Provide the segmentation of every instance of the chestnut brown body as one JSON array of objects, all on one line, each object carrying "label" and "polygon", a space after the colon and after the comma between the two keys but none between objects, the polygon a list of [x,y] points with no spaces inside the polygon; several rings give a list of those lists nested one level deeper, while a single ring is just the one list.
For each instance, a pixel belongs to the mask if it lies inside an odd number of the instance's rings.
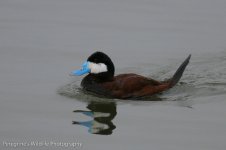
[{"label": "chestnut brown body", "polygon": [[106,89],[111,92],[112,97],[118,98],[120,99],[139,98],[150,95],[152,95],[166,90],[171,87],[170,86],[169,82],[161,82],[148,78],[135,74],[120,74],[122,75],[115,76],[113,80],[108,82],[100,83],[100,86],[104,87]]}]

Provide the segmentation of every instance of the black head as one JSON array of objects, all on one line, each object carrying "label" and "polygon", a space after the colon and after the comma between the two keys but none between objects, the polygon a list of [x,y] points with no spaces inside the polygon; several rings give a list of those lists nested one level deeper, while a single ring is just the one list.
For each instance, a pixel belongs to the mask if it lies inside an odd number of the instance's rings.
[{"label": "black head", "polygon": [[101,79],[102,80],[108,80],[113,78],[114,76],[115,68],[113,63],[109,56],[102,52],[96,52],[94,53],[90,56],[88,57],[87,61],[95,64],[102,64],[106,65],[107,69],[107,71],[98,73],[90,73]]}]

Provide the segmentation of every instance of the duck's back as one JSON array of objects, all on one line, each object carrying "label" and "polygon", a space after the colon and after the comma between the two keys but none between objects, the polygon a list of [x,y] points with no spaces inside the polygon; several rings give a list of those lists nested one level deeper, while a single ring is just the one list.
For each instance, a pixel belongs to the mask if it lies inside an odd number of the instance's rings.
[{"label": "duck's back", "polygon": [[113,85],[115,85],[118,90],[124,90],[130,92],[128,91],[138,90],[144,87],[145,86],[150,85],[155,86],[160,84],[160,82],[143,76],[135,74],[122,74],[115,76],[113,81]]},{"label": "duck's back", "polygon": [[120,74],[122,75],[115,76],[113,80],[108,82],[101,83],[100,86],[107,90],[111,93],[112,97],[123,99],[136,98],[138,98],[154,94],[165,90],[167,84],[148,78],[135,74]]}]

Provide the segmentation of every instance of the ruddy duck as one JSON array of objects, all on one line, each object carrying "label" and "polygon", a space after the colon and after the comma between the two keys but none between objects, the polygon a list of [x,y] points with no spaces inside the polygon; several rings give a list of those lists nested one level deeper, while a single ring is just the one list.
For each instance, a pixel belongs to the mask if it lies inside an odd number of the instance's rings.
[{"label": "ruddy duck", "polygon": [[171,88],[176,84],[177,84],[181,77],[185,69],[189,62],[191,55],[188,56],[175,73],[172,78],[165,81],[158,81],[150,78],[135,74],[131,73],[127,74],[121,74],[114,77],[115,68],[113,63],[109,56],[102,52],[96,52],[88,57],[87,61],[82,65],[82,69],[73,71],[72,75],[80,76],[87,73],[89,74],[82,80],[81,85],[85,91],[86,91],[102,96],[110,98],[125,99],[141,99],[148,96],[159,93]]}]

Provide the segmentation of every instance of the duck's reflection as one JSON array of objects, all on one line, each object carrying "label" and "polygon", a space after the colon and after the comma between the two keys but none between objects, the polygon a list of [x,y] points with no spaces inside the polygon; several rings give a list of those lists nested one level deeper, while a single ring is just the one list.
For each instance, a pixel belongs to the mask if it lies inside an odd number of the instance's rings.
[{"label": "duck's reflection", "polygon": [[88,132],[92,133],[93,134],[109,135],[113,133],[112,132],[116,127],[112,122],[117,113],[116,110],[116,105],[114,102],[106,103],[94,102],[90,102],[87,107],[90,111],[80,110],[76,110],[73,112],[77,113],[81,113],[92,118],[92,120],[86,121],[73,121],[73,124],[81,125],[87,127],[88,127]]}]

